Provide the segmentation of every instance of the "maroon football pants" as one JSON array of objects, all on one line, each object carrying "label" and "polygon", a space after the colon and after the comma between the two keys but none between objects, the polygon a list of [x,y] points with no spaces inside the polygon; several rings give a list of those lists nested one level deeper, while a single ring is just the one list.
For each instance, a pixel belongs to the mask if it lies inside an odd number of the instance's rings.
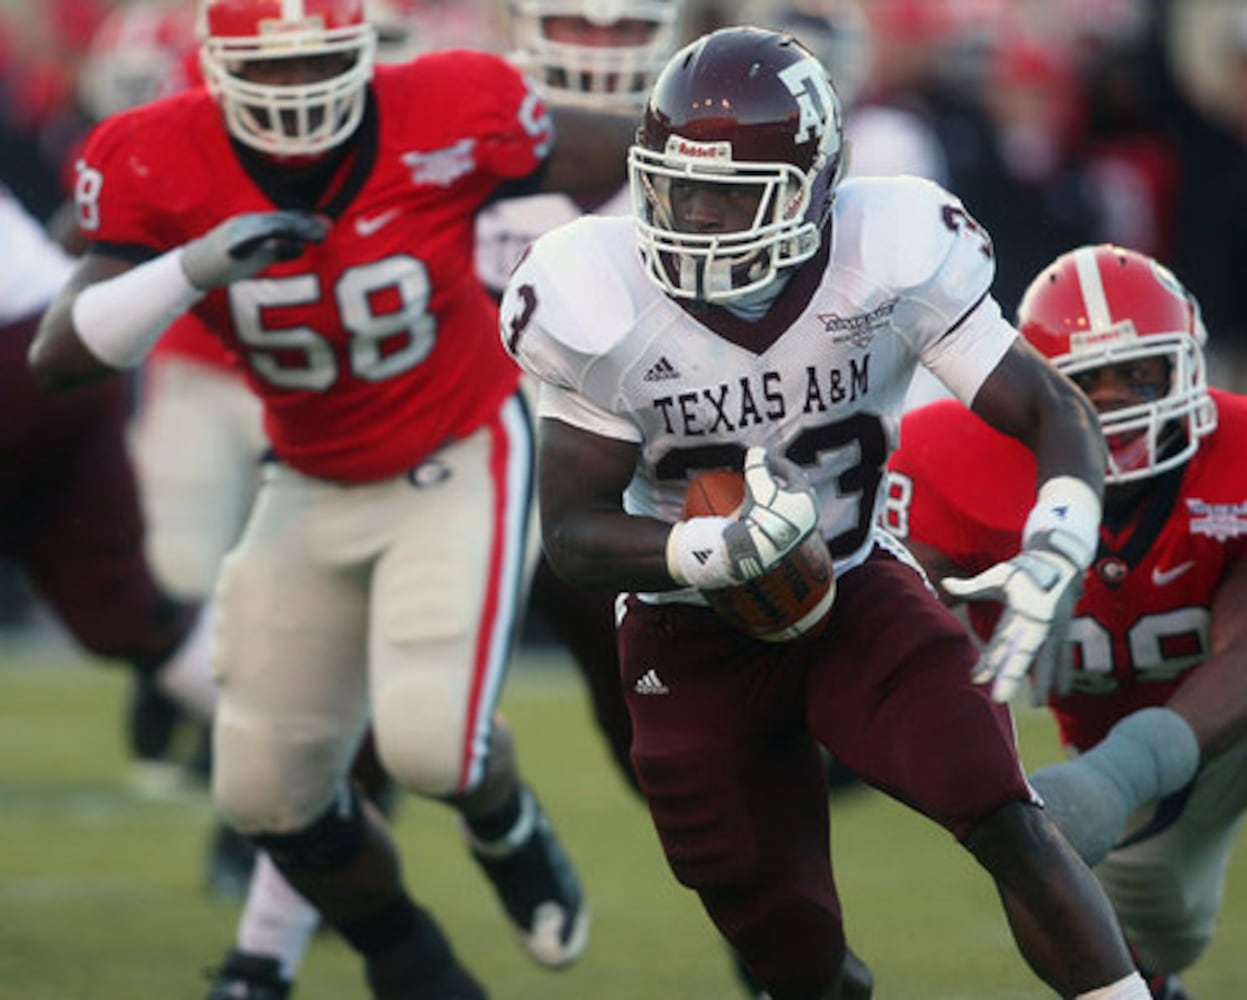
[{"label": "maroon football pants", "polygon": [[670,867],[679,881],[698,892],[709,915],[775,1000],[820,998],[839,969],[845,944],[829,853],[828,800],[819,742],[856,774],[964,837],[978,820],[1009,802],[1030,800],[1007,712],[969,679],[977,653],[960,622],[941,605],[914,570],[877,549],[872,558],[840,579],[830,622],[819,638],[771,645],[738,634],[708,610],[684,605],[646,605],[631,597],[620,631],[621,675],[633,723],[632,759]]},{"label": "maroon football pants", "polygon": [[129,405],[127,380],[115,378],[63,393],[47,394],[37,388],[25,358],[35,330],[33,321],[0,329],[0,396],[5,414],[0,422],[0,555],[25,569],[37,593],[48,602],[82,647],[101,657],[125,660],[145,668],[158,666],[182,640],[194,619],[193,610],[168,600],[155,582],[143,552],[144,524],[126,440]]}]

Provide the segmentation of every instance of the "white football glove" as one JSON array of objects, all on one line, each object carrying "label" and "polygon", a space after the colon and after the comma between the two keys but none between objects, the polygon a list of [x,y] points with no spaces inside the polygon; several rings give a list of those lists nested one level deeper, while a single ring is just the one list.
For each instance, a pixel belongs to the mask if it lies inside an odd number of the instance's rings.
[{"label": "white football glove", "polygon": [[745,492],[737,517],[698,517],[676,523],[667,540],[667,563],[673,579],[682,584],[705,590],[731,586],[761,576],[797,547],[817,526],[818,508],[814,492],[800,468],[784,458],[769,458],[762,447],[750,447],[744,460]]},{"label": "white football glove", "polygon": [[238,215],[226,220],[202,236],[185,244],[181,257],[182,268],[191,284],[202,292],[250,277],[278,260],[289,260],[299,256],[307,243],[323,242],[329,226],[323,218],[298,211],[274,211]]},{"label": "white football glove", "polygon": [[1082,569],[1063,554],[1034,544],[1007,561],[994,565],[971,579],[945,578],[940,582],[949,594],[967,600],[997,599],[1005,604],[1001,619],[983,651],[972,679],[977,683],[992,681],[992,698],[998,702],[1009,702],[1034,662],[1035,668],[1032,685],[1035,704],[1044,704],[1050,692],[1067,693],[1072,683],[1072,666],[1067,638],[1072,611],[1080,589]]}]

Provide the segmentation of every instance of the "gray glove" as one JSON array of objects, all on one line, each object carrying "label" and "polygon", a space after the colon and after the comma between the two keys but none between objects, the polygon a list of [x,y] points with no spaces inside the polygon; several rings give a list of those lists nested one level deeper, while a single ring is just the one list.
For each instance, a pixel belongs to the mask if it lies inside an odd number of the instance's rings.
[{"label": "gray glove", "polygon": [[738,581],[753,579],[767,571],[801,543],[817,527],[818,507],[814,492],[802,470],[788,459],[768,456],[763,448],[755,446],[748,449],[744,465],[745,493],[740,512],[734,522],[725,528],[723,536],[733,574]]},{"label": "gray glove", "polygon": [[293,259],[303,253],[306,243],[322,243],[328,231],[328,223],[322,217],[290,210],[238,215],[226,220],[202,236],[184,245],[181,260],[183,270],[192,286],[205,291],[250,277],[276,261]]},{"label": "gray glove", "polygon": [[1116,845],[1132,812],[1179,790],[1193,779],[1200,763],[1200,750],[1194,732],[1183,718],[1168,708],[1147,708],[1129,715],[1115,724],[1103,741],[1075,759],[1043,768],[1028,779],[1043,800],[1046,812],[1086,863],[1094,868]]}]

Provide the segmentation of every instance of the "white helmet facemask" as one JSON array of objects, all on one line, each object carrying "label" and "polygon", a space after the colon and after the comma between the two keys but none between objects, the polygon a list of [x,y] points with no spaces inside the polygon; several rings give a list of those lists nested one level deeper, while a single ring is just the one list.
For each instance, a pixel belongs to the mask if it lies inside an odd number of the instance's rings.
[{"label": "white helmet facemask", "polygon": [[[372,75],[376,44],[375,29],[368,22],[326,29],[313,17],[300,22],[277,22],[274,31],[250,36],[206,36],[201,45],[201,61],[207,85],[221,105],[227,127],[236,140],[260,152],[275,156],[316,156],[337,147],[355,131],[363,117],[367,87]],[[256,63],[316,59],[331,60],[345,56],[346,68],[317,81],[302,83],[257,83],[248,78],[248,68]]]},{"label": "white helmet facemask", "polygon": [[[545,97],[555,103],[599,109],[636,110],[644,104],[653,82],[676,46],[681,0],[516,0],[512,5],[513,62],[532,76]],[[547,21],[552,18],[579,18],[595,26],[609,27],[624,21],[646,22],[651,28],[645,41],[632,44],[583,44],[557,40],[549,33]]]},{"label": "white helmet facemask", "polygon": [[1089,347],[1081,351],[1078,334],[1071,338],[1072,352],[1052,359],[1055,366],[1070,378],[1106,366],[1156,357],[1166,360],[1169,374],[1169,391],[1155,399],[1099,413],[1100,425],[1110,451],[1106,482],[1117,484],[1143,479],[1182,465],[1196,453],[1200,439],[1216,428],[1217,410],[1207,391],[1206,367],[1201,340],[1183,331],[1139,337],[1129,319],[1115,324],[1112,336],[1101,330],[1085,334]]},{"label": "white helmet facemask", "polygon": [[[807,174],[791,163],[732,161],[731,150],[690,152],[695,144],[673,137],[666,152],[658,153],[633,145],[629,158],[630,185],[637,224],[638,241],[651,276],[671,296],[720,303],[747,298],[774,283],[778,276],[814,256],[820,245],[819,221],[808,217],[812,182],[824,165],[820,159]],[[679,181],[755,187],[759,191],[755,216],[747,228],[733,232],[698,234],[676,229],[670,194],[672,183]]]}]

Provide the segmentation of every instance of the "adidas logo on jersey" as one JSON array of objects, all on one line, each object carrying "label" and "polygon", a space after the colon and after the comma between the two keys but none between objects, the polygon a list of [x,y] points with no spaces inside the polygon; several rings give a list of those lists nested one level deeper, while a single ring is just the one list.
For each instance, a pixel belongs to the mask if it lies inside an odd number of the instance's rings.
[{"label": "adidas logo on jersey", "polygon": [[656,363],[647,370],[643,377],[644,382],[653,382],[680,378],[679,373],[666,357],[662,356]]},{"label": "adidas logo on jersey", "polygon": [[658,676],[655,670],[651,669],[634,683],[634,690],[637,694],[648,695],[659,695],[669,693],[669,689]]}]

